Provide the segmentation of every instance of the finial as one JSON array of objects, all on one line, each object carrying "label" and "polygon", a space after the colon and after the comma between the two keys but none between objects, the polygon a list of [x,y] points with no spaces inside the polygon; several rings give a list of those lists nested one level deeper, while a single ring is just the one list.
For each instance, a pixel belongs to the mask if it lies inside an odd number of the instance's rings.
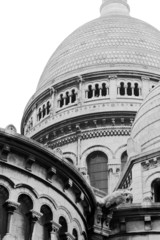
[{"label": "finial", "polygon": [[102,17],[110,15],[124,15],[128,16],[130,12],[130,8],[127,2],[127,0],[102,0],[102,4],[100,10],[101,15]]}]

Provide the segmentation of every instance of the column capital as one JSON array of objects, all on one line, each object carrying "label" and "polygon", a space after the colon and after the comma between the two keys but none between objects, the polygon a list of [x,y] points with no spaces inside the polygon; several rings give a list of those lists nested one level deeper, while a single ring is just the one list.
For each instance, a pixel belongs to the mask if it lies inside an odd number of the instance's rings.
[{"label": "column capital", "polygon": [[51,232],[56,234],[59,230],[61,227],[62,226],[58,223],[52,220],[52,222],[51,220],[49,224],[51,228]]},{"label": "column capital", "polygon": [[13,214],[15,210],[19,207],[20,203],[8,200],[9,201],[6,201],[4,205],[7,210],[8,213]]},{"label": "column capital", "polygon": [[29,217],[33,223],[37,222],[42,215],[42,214],[34,210],[30,210],[30,212],[26,215]]},{"label": "column capital", "polygon": [[66,232],[66,239],[69,240],[75,240],[75,237],[73,235],[68,232]]}]

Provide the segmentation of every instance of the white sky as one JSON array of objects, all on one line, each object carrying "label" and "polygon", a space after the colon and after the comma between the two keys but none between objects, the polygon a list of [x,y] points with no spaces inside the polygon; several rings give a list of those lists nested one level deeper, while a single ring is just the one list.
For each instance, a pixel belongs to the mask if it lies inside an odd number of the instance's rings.
[{"label": "white sky", "polygon": [[[0,118],[0,127],[4,128],[9,124],[14,124],[19,133],[21,119],[25,106],[30,98],[34,93],[41,74],[50,56],[58,46],[70,33],[83,24],[95,18],[99,17],[99,10],[102,0],[0,0],[0,91],[0,107],[1,111]],[[127,0],[131,8],[131,16],[141,19],[160,29],[160,0]]]}]

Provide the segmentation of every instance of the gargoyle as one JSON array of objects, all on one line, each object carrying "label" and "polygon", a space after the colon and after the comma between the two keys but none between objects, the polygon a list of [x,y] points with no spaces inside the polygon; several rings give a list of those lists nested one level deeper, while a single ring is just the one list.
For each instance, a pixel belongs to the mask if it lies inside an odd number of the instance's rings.
[{"label": "gargoyle", "polygon": [[97,205],[101,207],[104,207],[108,209],[114,208],[121,204],[132,202],[133,198],[133,196],[131,192],[129,190],[125,189],[121,189],[119,190],[118,190],[114,192],[109,195],[108,195],[103,198],[97,200]]}]

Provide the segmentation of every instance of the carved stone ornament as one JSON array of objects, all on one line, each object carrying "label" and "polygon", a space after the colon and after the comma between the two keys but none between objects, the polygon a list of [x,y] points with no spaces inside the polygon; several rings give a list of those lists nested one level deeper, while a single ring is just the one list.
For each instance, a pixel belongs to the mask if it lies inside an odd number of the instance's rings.
[{"label": "carved stone ornament", "polygon": [[119,205],[122,204],[129,203],[127,202],[132,202],[133,198],[133,197],[132,193],[128,190],[124,189],[125,190],[118,190],[103,198],[98,200],[97,203],[98,206],[104,207],[108,209],[115,208]]}]

